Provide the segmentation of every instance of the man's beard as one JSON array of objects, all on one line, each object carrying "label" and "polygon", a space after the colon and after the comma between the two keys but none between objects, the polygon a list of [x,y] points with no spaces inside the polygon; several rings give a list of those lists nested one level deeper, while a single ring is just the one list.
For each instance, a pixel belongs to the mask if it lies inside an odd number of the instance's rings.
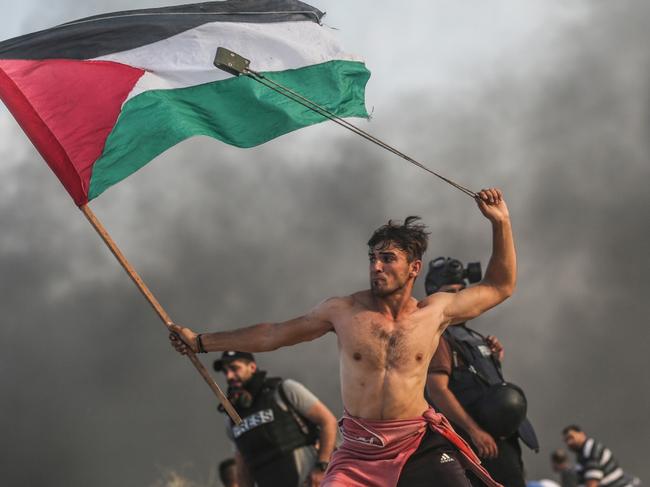
[{"label": "man's beard", "polygon": [[395,293],[404,289],[408,280],[404,281],[403,283],[399,283],[394,286],[390,288],[378,288],[374,283],[372,279],[370,285],[371,294],[376,297],[381,298],[389,296]]},{"label": "man's beard", "polygon": [[395,291],[394,290],[384,289],[378,289],[373,286],[371,286],[371,294],[376,297],[385,297],[391,294]]},{"label": "man's beard", "polygon": [[245,380],[238,379],[234,379],[230,381],[226,381],[230,387],[235,387],[239,388],[243,387],[245,388],[247,384],[249,384],[253,377],[252,374],[250,377]]}]

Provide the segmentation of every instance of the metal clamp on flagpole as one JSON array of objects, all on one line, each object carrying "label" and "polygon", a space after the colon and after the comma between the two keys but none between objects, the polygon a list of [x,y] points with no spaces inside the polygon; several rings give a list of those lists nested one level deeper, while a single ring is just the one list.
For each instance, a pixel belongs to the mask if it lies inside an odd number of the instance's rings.
[{"label": "metal clamp on flagpole", "polygon": [[367,140],[402,158],[442,180],[474,199],[478,197],[477,193],[430,169],[421,163],[398,150],[330,111],[326,108],[273,80],[262,74],[250,69],[250,61],[242,56],[223,47],[218,47],[214,63],[216,67],[235,76],[245,75],[274,91],[333,121]]},{"label": "metal clamp on flagpole", "polygon": [[213,64],[218,68],[236,76],[248,74],[248,70],[250,65],[250,60],[249,60],[234,52],[220,46],[217,50],[216,56]]}]

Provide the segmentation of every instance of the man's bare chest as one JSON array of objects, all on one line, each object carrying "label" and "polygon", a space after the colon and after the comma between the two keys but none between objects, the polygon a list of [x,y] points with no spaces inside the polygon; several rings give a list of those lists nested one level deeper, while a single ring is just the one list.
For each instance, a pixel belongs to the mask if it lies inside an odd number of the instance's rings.
[{"label": "man's bare chest", "polygon": [[395,368],[406,365],[412,362],[419,363],[430,355],[431,346],[436,337],[436,327],[434,323],[423,320],[418,316],[400,320],[387,319],[379,313],[371,312],[362,312],[340,324],[337,329],[342,352],[357,362],[362,362],[372,367],[389,368]]}]

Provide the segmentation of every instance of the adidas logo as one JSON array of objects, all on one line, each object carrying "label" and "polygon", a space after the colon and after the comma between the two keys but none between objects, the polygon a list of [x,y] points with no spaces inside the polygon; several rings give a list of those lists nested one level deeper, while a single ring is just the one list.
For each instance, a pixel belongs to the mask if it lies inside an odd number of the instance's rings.
[{"label": "adidas logo", "polygon": [[445,453],[443,453],[440,458],[440,462],[441,464],[444,463],[454,462],[455,461],[454,458]]}]

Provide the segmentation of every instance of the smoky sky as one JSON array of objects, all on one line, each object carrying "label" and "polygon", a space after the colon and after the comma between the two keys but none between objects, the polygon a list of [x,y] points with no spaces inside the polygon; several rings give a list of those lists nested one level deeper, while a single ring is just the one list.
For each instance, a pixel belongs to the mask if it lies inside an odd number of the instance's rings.
[{"label": "smoky sky", "polygon": [[[519,258],[518,290],[510,300],[474,322],[476,329],[499,336],[506,347],[505,373],[527,391],[530,415],[542,442],[541,454],[525,453],[528,476],[552,478],[547,454],[560,445],[560,428],[574,421],[607,444],[625,470],[650,480],[650,471],[642,453],[650,436],[648,379],[648,306],[650,175],[650,6],[641,1],[593,4],[561,28],[541,23],[528,43],[500,51],[484,71],[443,90],[421,82],[405,91],[398,75],[372,101],[373,119],[356,123],[467,187],[502,186],[511,211]],[[160,485],[170,469],[202,485],[215,485],[216,463],[232,453],[214,397],[188,362],[169,348],[164,328],[6,111],[0,113],[0,308],[2,312],[0,370],[0,471],[4,484],[13,486]],[[366,242],[371,231],[388,219],[420,214],[432,231],[427,260],[442,254],[487,263],[490,250],[490,228],[470,199],[407,163],[334,126],[322,125],[301,130],[254,149],[240,150],[203,137],[176,146],[90,205],[173,318],[198,330],[223,330],[256,322],[280,320],[300,314],[328,296],[348,294],[367,285]],[[317,341],[259,355],[259,363],[273,375],[296,378],[314,391],[337,415],[341,409],[335,336],[327,336]],[[78,16],[129,6],[109,1],[89,3]],[[28,30],[49,26],[47,18],[27,21]]]}]

